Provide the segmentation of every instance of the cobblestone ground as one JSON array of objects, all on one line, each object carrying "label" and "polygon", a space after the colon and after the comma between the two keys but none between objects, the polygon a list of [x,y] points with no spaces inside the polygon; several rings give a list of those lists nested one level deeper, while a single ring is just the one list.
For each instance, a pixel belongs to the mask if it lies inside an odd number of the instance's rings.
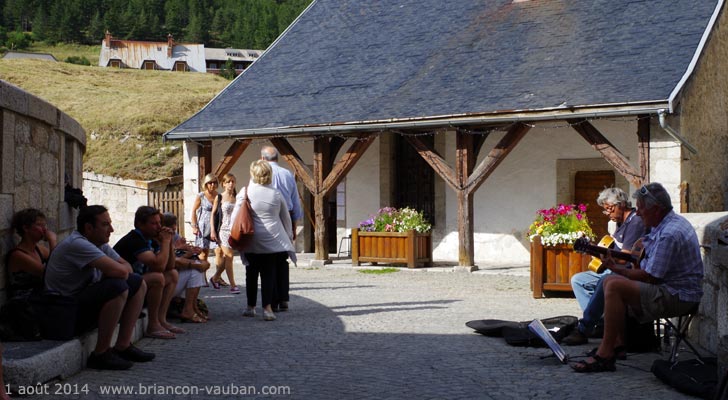
[{"label": "cobblestone ground", "polygon": [[[279,313],[276,322],[263,322],[260,315],[255,319],[241,317],[246,295],[232,295],[223,290],[203,289],[202,296],[211,309],[213,320],[206,324],[182,324],[189,332],[174,340],[142,339],[137,346],[157,354],[156,360],[119,372],[86,370],[61,382],[49,384],[50,392],[60,389],[72,393],[52,398],[131,398],[192,399],[259,398],[332,399],[499,399],[516,398],[573,399],[640,398],[681,399],[686,397],[664,385],[648,371],[651,362],[663,355],[654,353],[633,355],[618,364],[617,373],[577,374],[554,358],[547,349],[511,347],[499,338],[491,338],[476,334],[464,325],[468,320],[492,318],[521,321],[563,315],[578,315],[578,306],[573,298],[532,299],[527,276],[401,270],[397,272],[378,275],[364,274],[346,265],[337,264],[323,269],[291,268],[291,312]],[[589,350],[594,344],[565,349],[573,356]],[[245,282],[242,268],[236,265],[237,282]],[[108,390],[128,390],[128,395],[103,393]]]}]

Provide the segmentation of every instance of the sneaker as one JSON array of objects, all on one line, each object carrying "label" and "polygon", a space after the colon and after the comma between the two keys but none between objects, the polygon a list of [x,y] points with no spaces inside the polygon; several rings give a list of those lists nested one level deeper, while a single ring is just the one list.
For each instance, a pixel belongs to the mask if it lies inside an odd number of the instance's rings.
[{"label": "sneaker", "polygon": [[278,306],[279,310],[283,312],[288,311],[289,308],[288,303],[287,301],[281,301]]},{"label": "sneaker", "polygon": [[155,354],[150,352],[146,352],[142,350],[132,344],[124,350],[115,350],[116,354],[122,358],[128,361],[137,362],[147,362],[152,360],[155,358]]},{"label": "sneaker", "polygon": [[570,334],[562,339],[561,343],[569,346],[573,346],[580,345],[588,343],[588,337],[579,331],[579,329],[573,329]]},{"label": "sneaker", "polygon": [[246,317],[255,317],[256,315],[255,309],[249,309],[251,308],[247,309],[243,312],[243,316]]},{"label": "sneaker", "polygon": [[230,293],[233,294],[240,294],[241,292],[237,285],[230,287]]},{"label": "sneaker", "polygon": [[89,356],[87,362],[87,367],[92,369],[107,370],[127,370],[133,366],[133,362],[123,359],[113,351],[109,350],[101,354],[97,354],[93,351]]},{"label": "sneaker", "polygon": [[275,321],[276,319],[276,317],[274,313],[273,312],[269,312],[264,310],[263,313],[263,319],[266,321]]}]

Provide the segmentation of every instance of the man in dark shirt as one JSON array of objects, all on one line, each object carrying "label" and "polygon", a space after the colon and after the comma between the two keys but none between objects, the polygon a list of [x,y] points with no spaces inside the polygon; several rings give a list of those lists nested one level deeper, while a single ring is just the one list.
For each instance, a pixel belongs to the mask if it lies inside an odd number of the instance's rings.
[{"label": "man in dark shirt", "polygon": [[155,208],[147,206],[141,206],[136,211],[134,224],[135,228],[119,240],[113,249],[132,266],[135,272],[141,274],[148,287],[146,299],[149,317],[146,336],[161,339],[173,339],[177,333],[186,333],[184,330],[167,322],[166,315],[178,281],[178,273],[175,267],[174,249],[171,243],[174,233],[171,229],[161,227],[161,213]]}]

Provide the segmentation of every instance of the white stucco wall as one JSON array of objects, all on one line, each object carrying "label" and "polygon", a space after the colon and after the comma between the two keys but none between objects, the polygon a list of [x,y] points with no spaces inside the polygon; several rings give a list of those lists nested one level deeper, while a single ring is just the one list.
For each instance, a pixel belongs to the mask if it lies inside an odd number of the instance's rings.
[{"label": "white stucco wall", "polygon": [[[566,173],[557,169],[557,160],[585,160],[594,159],[596,163],[603,163],[601,156],[574,130],[565,122],[551,122],[534,126],[476,192],[474,202],[475,264],[529,264],[529,245],[525,233],[538,209],[552,207],[565,198],[573,202],[573,181],[568,193],[564,193],[562,176],[562,190],[557,186],[557,175]],[[382,140],[378,137],[346,177],[346,227],[351,228],[387,204],[389,182],[383,182],[388,175],[380,170],[380,166],[387,168],[391,159],[390,146],[382,146]],[[663,183],[670,192],[677,209],[679,209],[680,149],[662,132],[657,124],[652,124],[651,180]],[[435,260],[457,261],[458,248],[457,225],[457,201],[455,192],[442,182],[437,182],[438,187],[444,188],[445,206],[437,208],[437,223],[433,235],[434,255]],[[637,161],[637,128],[636,119],[591,120],[617,149],[623,152],[635,168],[639,168]],[[231,171],[238,179],[238,189],[248,181],[250,163],[258,158],[262,146],[269,143],[265,140],[256,140],[246,150]],[[185,150],[185,180],[187,221],[197,187],[197,163],[189,163],[196,155],[196,149],[186,145]],[[454,165],[455,151],[455,134],[438,134],[442,155],[450,165]],[[311,164],[313,141],[309,138],[293,138],[289,140],[306,164]],[[494,131],[488,138],[482,148],[478,163],[483,160],[494,146],[504,135],[505,131]],[[230,145],[231,141],[215,141],[212,150],[213,165],[220,160]],[[338,229],[339,237],[345,233],[345,229]],[[281,165],[290,169],[285,161],[281,159]],[[347,142],[340,153],[350,146]],[[622,176],[615,172],[619,183]],[[439,135],[446,135],[443,140]]]},{"label": "white stucco wall", "polygon": [[[558,201],[556,160],[561,159],[584,159],[601,157],[579,134],[564,122],[554,122],[534,126],[477,191],[474,199],[475,263],[502,264],[528,264],[530,255],[528,242],[524,235],[539,208],[553,207]],[[636,123],[632,121],[612,120],[591,121],[602,133],[636,165],[637,152]],[[435,244],[434,258],[452,261],[452,254],[457,254],[458,239],[457,234],[457,200],[455,192],[447,188],[446,227],[436,227],[445,238]],[[480,152],[478,163],[482,161],[498,141],[504,136],[504,132],[492,132]],[[455,140],[453,136],[447,140],[446,158],[450,164],[454,164],[455,150]],[[573,202],[573,186],[569,197]]]}]

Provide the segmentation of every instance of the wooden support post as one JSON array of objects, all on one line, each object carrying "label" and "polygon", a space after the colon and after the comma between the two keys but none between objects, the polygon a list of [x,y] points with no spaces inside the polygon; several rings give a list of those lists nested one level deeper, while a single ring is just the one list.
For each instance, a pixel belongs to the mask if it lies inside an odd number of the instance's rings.
[{"label": "wooden support post", "polygon": [[210,173],[212,168],[211,158],[211,154],[212,142],[208,140],[198,141],[198,190],[203,190],[202,183],[206,174]]},{"label": "wooden support post", "polygon": [[515,123],[478,166],[473,168],[477,159],[477,153],[485,140],[475,139],[471,133],[460,130],[456,133],[456,161],[455,169],[451,168],[444,159],[415,136],[407,136],[406,140],[417,150],[419,154],[452,189],[457,193],[458,199],[459,268],[465,268],[471,271],[477,270],[474,261],[474,234],[473,201],[475,192],[502,161],[515,147],[530,129],[528,125],[520,123]]},{"label": "wooden support post", "polygon": [[457,194],[458,202],[458,233],[459,243],[458,254],[459,268],[466,268],[470,270],[476,270],[474,259],[474,236],[473,193],[467,189],[468,178],[473,169],[475,160],[473,136],[460,130],[456,134],[456,162],[455,169],[456,179],[458,186]]},{"label": "wooden support post", "polygon": [[650,171],[649,167],[650,161],[650,122],[651,120],[649,115],[640,115],[638,118],[638,128],[637,132],[638,140],[638,161],[640,169],[641,178],[640,186],[649,182],[649,175]]},{"label": "wooden support post", "polygon": [[354,166],[377,136],[373,132],[354,136],[355,140],[338,162],[334,162],[337,154],[344,144],[346,140],[340,137],[318,137],[314,139],[313,172],[304,164],[300,157],[286,139],[280,138],[270,138],[271,142],[294,170],[297,176],[314,198],[314,238],[315,260],[329,261],[329,256],[327,243],[328,235],[325,224],[328,213],[327,201],[328,197],[345,176]]}]

